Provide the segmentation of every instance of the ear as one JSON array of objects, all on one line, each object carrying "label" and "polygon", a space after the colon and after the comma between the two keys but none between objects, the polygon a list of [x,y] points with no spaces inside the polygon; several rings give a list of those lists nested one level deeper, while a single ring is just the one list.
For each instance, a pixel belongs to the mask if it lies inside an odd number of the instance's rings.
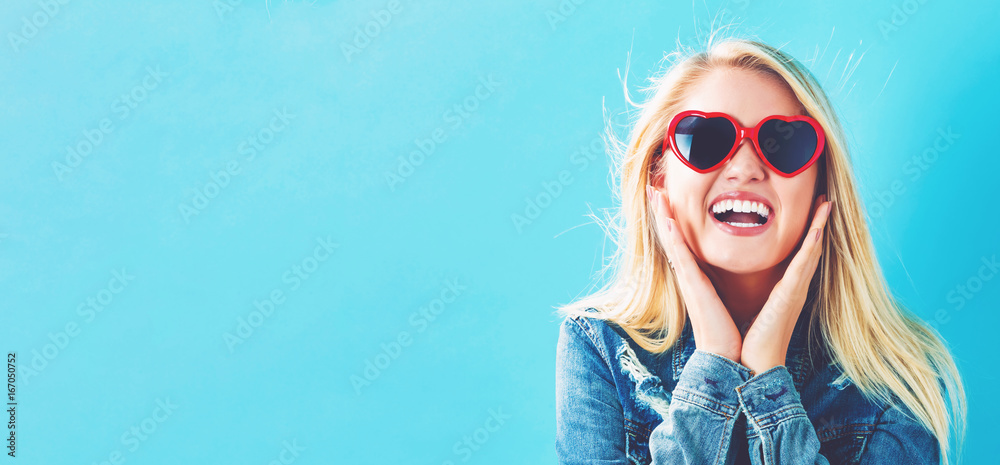
[{"label": "ear", "polygon": [[655,171],[650,173],[650,177],[649,184],[658,190],[664,190],[665,185],[664,180],[665,176],[661,173]]},{"label": "ear", "polygon": [[662,155],[659,149],[657,149],[650,167],[649,179],[648,183],[658,190],[663,190],[665,185],[665,165],[667,161]]}]

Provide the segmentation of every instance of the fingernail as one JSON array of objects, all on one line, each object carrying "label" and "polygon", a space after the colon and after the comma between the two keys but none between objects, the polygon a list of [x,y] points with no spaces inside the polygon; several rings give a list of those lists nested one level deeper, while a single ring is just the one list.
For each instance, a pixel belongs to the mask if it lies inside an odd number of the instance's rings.
[{"label": "fingernail", "polygon": [[673,220],[671,219],[667,219],[666,224],[666,228],[668,232],[672,232],[673,230]]},{"label": "fingernail", "polygon": [[816,228],[815,230],[814,237],[817,241],[820,239],[821,231],[822,233],[822,228]]}]

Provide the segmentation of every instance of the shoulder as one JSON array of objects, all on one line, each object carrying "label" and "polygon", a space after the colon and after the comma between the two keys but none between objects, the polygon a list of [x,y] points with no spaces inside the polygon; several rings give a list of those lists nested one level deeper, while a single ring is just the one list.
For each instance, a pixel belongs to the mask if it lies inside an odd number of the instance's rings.
[{"label": "shoulder", "polygon": [[594,325],[601,321],[599,318],[596,318],[598,314],[598,310],[591,308],[587,308],[582,310],[577,310],[564,315],[561,325],[561,330],[565,330],[570,327],[574,330],[587,332],[592,331]]},{"label": "shoulder", "polygon": [[627,379],[637,385],[645,384],[650,385],[665,382],[664,387],[671,390],[676,381],[675,365],[681,367],[684,361],[673,347],[661,353],[654,353],[647,350],[634,340],[624,328],[616,322],[601,315],[599,311],[592,308],[576,312],[563,320],[560,331],[560,358],[564,358],[569,351],[599,354],[604,363],[614,376],[624,384]]},{"label": "shoulder", "polygon": [[561,351],[573,348],[600,352],[606,363],[610,362],[610,358],[618,345],[618,335],[612,328],[614,324],[600,317],[599,310],[592,308],[587,308],[582,311],[571,314],[565,316],[560,325],[559,342]]}]

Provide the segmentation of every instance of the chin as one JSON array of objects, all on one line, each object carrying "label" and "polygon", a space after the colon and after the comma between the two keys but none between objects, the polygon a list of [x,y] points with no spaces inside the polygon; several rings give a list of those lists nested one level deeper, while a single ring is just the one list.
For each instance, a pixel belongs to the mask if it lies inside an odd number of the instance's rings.
[{"label": "chin", "polygon": [[758,249],[750,254],[746,249],[734,250],[722,250],[716,249],[715,251],[708,253],[703,257],[703,261],[710,266],[732,273],[742,274],[755,273],[773,268],[778,263],[773,259],[771,251],[767,251]]}]

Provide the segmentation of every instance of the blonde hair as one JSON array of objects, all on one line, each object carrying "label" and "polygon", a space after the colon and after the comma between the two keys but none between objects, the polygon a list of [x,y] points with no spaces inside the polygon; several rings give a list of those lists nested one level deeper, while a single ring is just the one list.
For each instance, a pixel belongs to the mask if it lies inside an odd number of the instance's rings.
[{"label": "blonde hair", "polygon": [[667,351],[680,337],[687,317],[675,278],[656,239],[653,214],[645,188],[657,170],[659,151],[667,125],[692,86],[713,69],[732,68],[756,71],[782,79],[796,96],[806,113],[816,119],[825,130],[826,146],[821,160],[817,190],[836,202],[824,234],[823,254],[810,287],[805,311],[810,311],[809,335],[819,334],[829,356],[866,397],[892,404],[894,394],[938,440],[944,462],[948,463],[950,433],[955,429],[959,445],[964,437],[966,403],[960,375],[950,353],[937,334],[893,298],[878,263],[852,173],[846,140],[835,112],[815,77],[799,62],[775,48],[753,40],[727,39],[714,43],[711,37],[704,52],[682,48],[664,58],[672,63],[643,90],[653,96],[639,105],[626,97],[638,110],[627,144],[618,141],[610,127],[606,136],[614,156],[620,209],[603,224],[618,247],[606,270],[614,274],[600,290],[558,310],[564,316],[584,316],[611,321],[622,327],[639,346],[655,354]]}]

